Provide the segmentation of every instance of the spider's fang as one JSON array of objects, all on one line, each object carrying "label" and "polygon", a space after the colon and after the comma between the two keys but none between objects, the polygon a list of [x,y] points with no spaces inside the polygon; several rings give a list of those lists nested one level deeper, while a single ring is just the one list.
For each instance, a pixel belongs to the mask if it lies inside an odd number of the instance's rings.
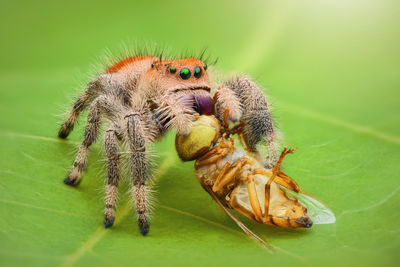
[{"label": "spider's fang", "polygon": [[[208,96],[195,96],[195,110],[201,115],[206,114],[204,115],[209,115],[213,113],[213,109],[214,103],[212,98]],[[196,110],[197,109],[199,110]]]}]

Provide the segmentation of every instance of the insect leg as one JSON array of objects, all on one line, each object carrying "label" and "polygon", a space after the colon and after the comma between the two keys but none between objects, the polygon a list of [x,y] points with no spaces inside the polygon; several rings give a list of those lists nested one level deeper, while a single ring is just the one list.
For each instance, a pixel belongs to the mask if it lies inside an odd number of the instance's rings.
[{"label": "insect leg", "polygon": [[225,130],[229,128],[229,124],[228,120],[229,116],[229,108],[225,109],[225,111],[223,117],[223,126],[225,129]]},{"label": "insect leg", "polygon": [[104,224],[107,229],[112,226],[114,222],[115,216],[115,210],[117,199],[117,188],[120,178],[120,149],[116,132],[116,130],[114,127],[110,127],[105,134],[105,150],[107,158],[107,181],[105,203],[105,215]]},{"label": "insect leg", "polygon": [[224,150],[220,151],[222,152],[215,152],[215,154],[206,159],[200,160],[200,159],[196,161],[195,166],[196,167],[198,167],[214,163],[218,161],[223,158],[227,153],[228,155],[228,151]]},{"label": "insect leg", "polygon": [[216,183],[214,184],[212,189],[213,189],[214,192],[218,191],[223,188],[223,187],[234,179],[245,163],[254,164],[246,158],[241,158],[235,162],[228,170],[225,175],[221,178],[218,184]]},{"label": "insect leg", "polygon": [[276,176],[275,172],[270,179],[268,181],[265,186],[265,192],[264,209],[264,215],[263,219],[264,223],[268,221],[270,221],[269,212],[270,193],[270,186],[272,182],[273,182]]},{"label": "insect leg", "polygon": [[229,153],[230,153],[230,157],[227,163],[225,164],[216,180],[217,182],[219,179],[218,177],[222,176],[230,165],[230,163],[233,153],[234,149],[233,144],[233,140],[234,139],[230,138],[230,142],[225,142],[225,134],[224,134],[221,141],[220,141],[216,147],[208,152],[197,160],[195,164],[195,167],[199,167],[205,165],[211,164],[217,162],[223,158]]},{"label": "insect leg", "polygon": [[270,187],[271,185],[276,179],[281,172],[280,170],[280,166],[285,156],[290,153],[294,153],[296,149],[289,149],[288,151],[286,145],[280,155],[280,156],[278,161],[272,169],[272,175],[270,179],[268,181],[265,186],[265,192],[264,211],[265,211],[264,216],[264,221],[268,221],[270,220],[269,213],[270,191]]},{"label": "insect leg", "polygon": [[270,108],[268,102],[259,86],[248,78],[243,76],[236,76],[229,79],[224,82],[225,86],[234,92],[239,99],[243,110],[243,114],[240,120],[244,124],[243,133],[245,143],[252,152],[257,152],[257,144],[262,143],[266,145],[268,149],[268,154],[265,165],[266,168],[271,168],[275,163],[277,159],[276,142],[276,133],[273,121],[270,112]]},{"label": "insect leg", "polygon": [[256,217],[257,221],[262,222],[263,220],[262,212],[260,203],[258,198],[255,184],[254,180],[254,176],[253,174],[249,174],[247,177],[247,188],[249,196],[250,203]]},{"label": "insect leg", "polygon": [[80,146],[74,162],[72,168],[65,179],[64,178],[64,183],[70,185],[77,185],[81,180],[82,172],[86,169],[87,163],[88,149],[90,145],[95,142],[96,138],[97,138],[98,132],[100,125],[100,110],[98,106],[96,101],[91,105],[90,109],[84,135],[84,140]]},{"label": "insect leg", "polygon": [[224,139],[225,135],[225,132],[220,142],[212,149],[205,154],[200,157],[196,162],[196,166],[198,166],[199,163],[207,159],[216,154],[219,154],[224,153],[225,156],[227,153],[225,148],[229,148],[231,146],[224,144],[226,143]]},{"label": "insect leg", "polygon": [[150,224],[148,216],[149,210],[147,183],[149,180],[149,155],[146,149],[146,142],[144,129],[145,127],[143,120],[140,119],[141,114],[134,112],[125,117],[126,122],[127,142],[128,142],[131,154],[130,159],[131,180],[133,187],[133,196],[135,200],[138,224],[142,235],[146,235],[149,231]]},{"label": "insect leg", "polygon": [[[247,155],[250,156],[251,156],[251,151],[248,147],[245,140],[242,130],[239,130],[237,133],[239,137],[239,139],[243,147],[246,152]],[[257,152],[256,150],[255,152]]]},{"label": "insect leg", "polygon": [[[296,148],[291,149],[287,149],[286,145],[283,149],[277,162],[272,168],[272,172],[277,176],[280,176],[278,175],[283,173],[281,171],[280,168],[281,164],[286,155],[294,153],[296,150]],[[283,177],[287,176],[283,174]]]},{"label": "insect leg", "polygon": [[[298,192],[301,190],[300,189],[296,182],[288,176],[281,172],[279,172],[275,178],[274,182],[275,182],[287,188],[296,192]],[[272,176],[272,172],[264,169],[256,169],[254,173],[254,175],[260,174],[265,176],[270,177]]]},{"label": "insect leg", "polygon": [[231,162],[234,150],[234,143],[232,138],[231,140],[231,145],[229,155],[230,153],[228,161],[224,164],[224,165],[217,177],[214,184],[213,189],[215,188],[215,189],[219,188],[219,185],[222,180],[222,179],[226,173],[228,169],[231,165]]}]

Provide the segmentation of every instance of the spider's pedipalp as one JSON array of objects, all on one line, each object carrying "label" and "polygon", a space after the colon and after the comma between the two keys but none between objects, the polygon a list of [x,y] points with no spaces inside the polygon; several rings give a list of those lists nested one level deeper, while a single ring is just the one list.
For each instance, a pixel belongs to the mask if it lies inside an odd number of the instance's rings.
[{"label": "spider's pedipalp", "polygon": [[194,119],[195,110],[192,107],[195,100],[187,99],[176,95],[174,96],[169,96],[163,97],[161,101],[160,106],[156,112],[158,114],[160,121],[165,124],[166,128],[170,128],[172,127],[176,129],[179,134],[186,135],[189,131],[191,126]]},{"label": "spider's pedipalp", "polygon": [[239,121],[242,115],[242,106],[238,96],[237,96],[235,92],[231,90],[224,85],[221,85],[217,90],[216,94],[214,98],[216,103],[215,104],[216,109],[215,112],[218,119],[222,122],[224,117],[224,113],[228,108],[229,112],[228,115],[230,121],[235,122]]}]

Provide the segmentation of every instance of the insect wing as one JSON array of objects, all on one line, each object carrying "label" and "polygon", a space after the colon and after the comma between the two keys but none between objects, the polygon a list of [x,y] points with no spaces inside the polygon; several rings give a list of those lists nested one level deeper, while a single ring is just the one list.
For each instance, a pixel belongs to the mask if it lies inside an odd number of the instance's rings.
[{"label": "insect wing", "polygon": [[204,188],[212,197],[217,203],[222,210],[242,229],[245,234],[246,234],[257,243],[262,247],[268,251],[268,252],[273,253],[274,250],[272,246],[265,240],[260,237],[252,231],[242,222],[233,215],[221,202],[215,194],[210,187],[204,186]]},{"label": "insect wing", "polygon": [[335,223],[336,219],[334,213],[322,203],[318,200],[311,196],[304,193],[297,193],[286,188],[282,186],[280,186],[287,194],[292,196],[296,198],[303,205],[307,208],[307,215],[310,217],[314,224],[330,224]]}]

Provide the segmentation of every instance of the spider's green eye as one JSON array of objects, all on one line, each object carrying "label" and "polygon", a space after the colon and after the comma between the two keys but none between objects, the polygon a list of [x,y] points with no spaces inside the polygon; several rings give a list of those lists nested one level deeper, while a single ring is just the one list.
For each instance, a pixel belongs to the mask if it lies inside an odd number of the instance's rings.
[{"label": "spider's green eye", "polygon": [[180,72],[180,77],[185,80],[190,78],[191,73],[189,69],[187,68],[183,68]]},{"label": "spider's green eye", "polygon": [[194,72],[194,76],[197,78],[201,77],[201,73],[202,71],[200,67],[195,67]]},{"label": "spider's green eye", "polygon": [[171,73],[175,73],[176,72],[176,68],[175,67],[171,67],[170,70]]},{"label": "spider's green eye", "polygon": [[207,70],[207,66],[208,68],[207,64],[204,64],[203,68],[205,69],[203,70]]}]

